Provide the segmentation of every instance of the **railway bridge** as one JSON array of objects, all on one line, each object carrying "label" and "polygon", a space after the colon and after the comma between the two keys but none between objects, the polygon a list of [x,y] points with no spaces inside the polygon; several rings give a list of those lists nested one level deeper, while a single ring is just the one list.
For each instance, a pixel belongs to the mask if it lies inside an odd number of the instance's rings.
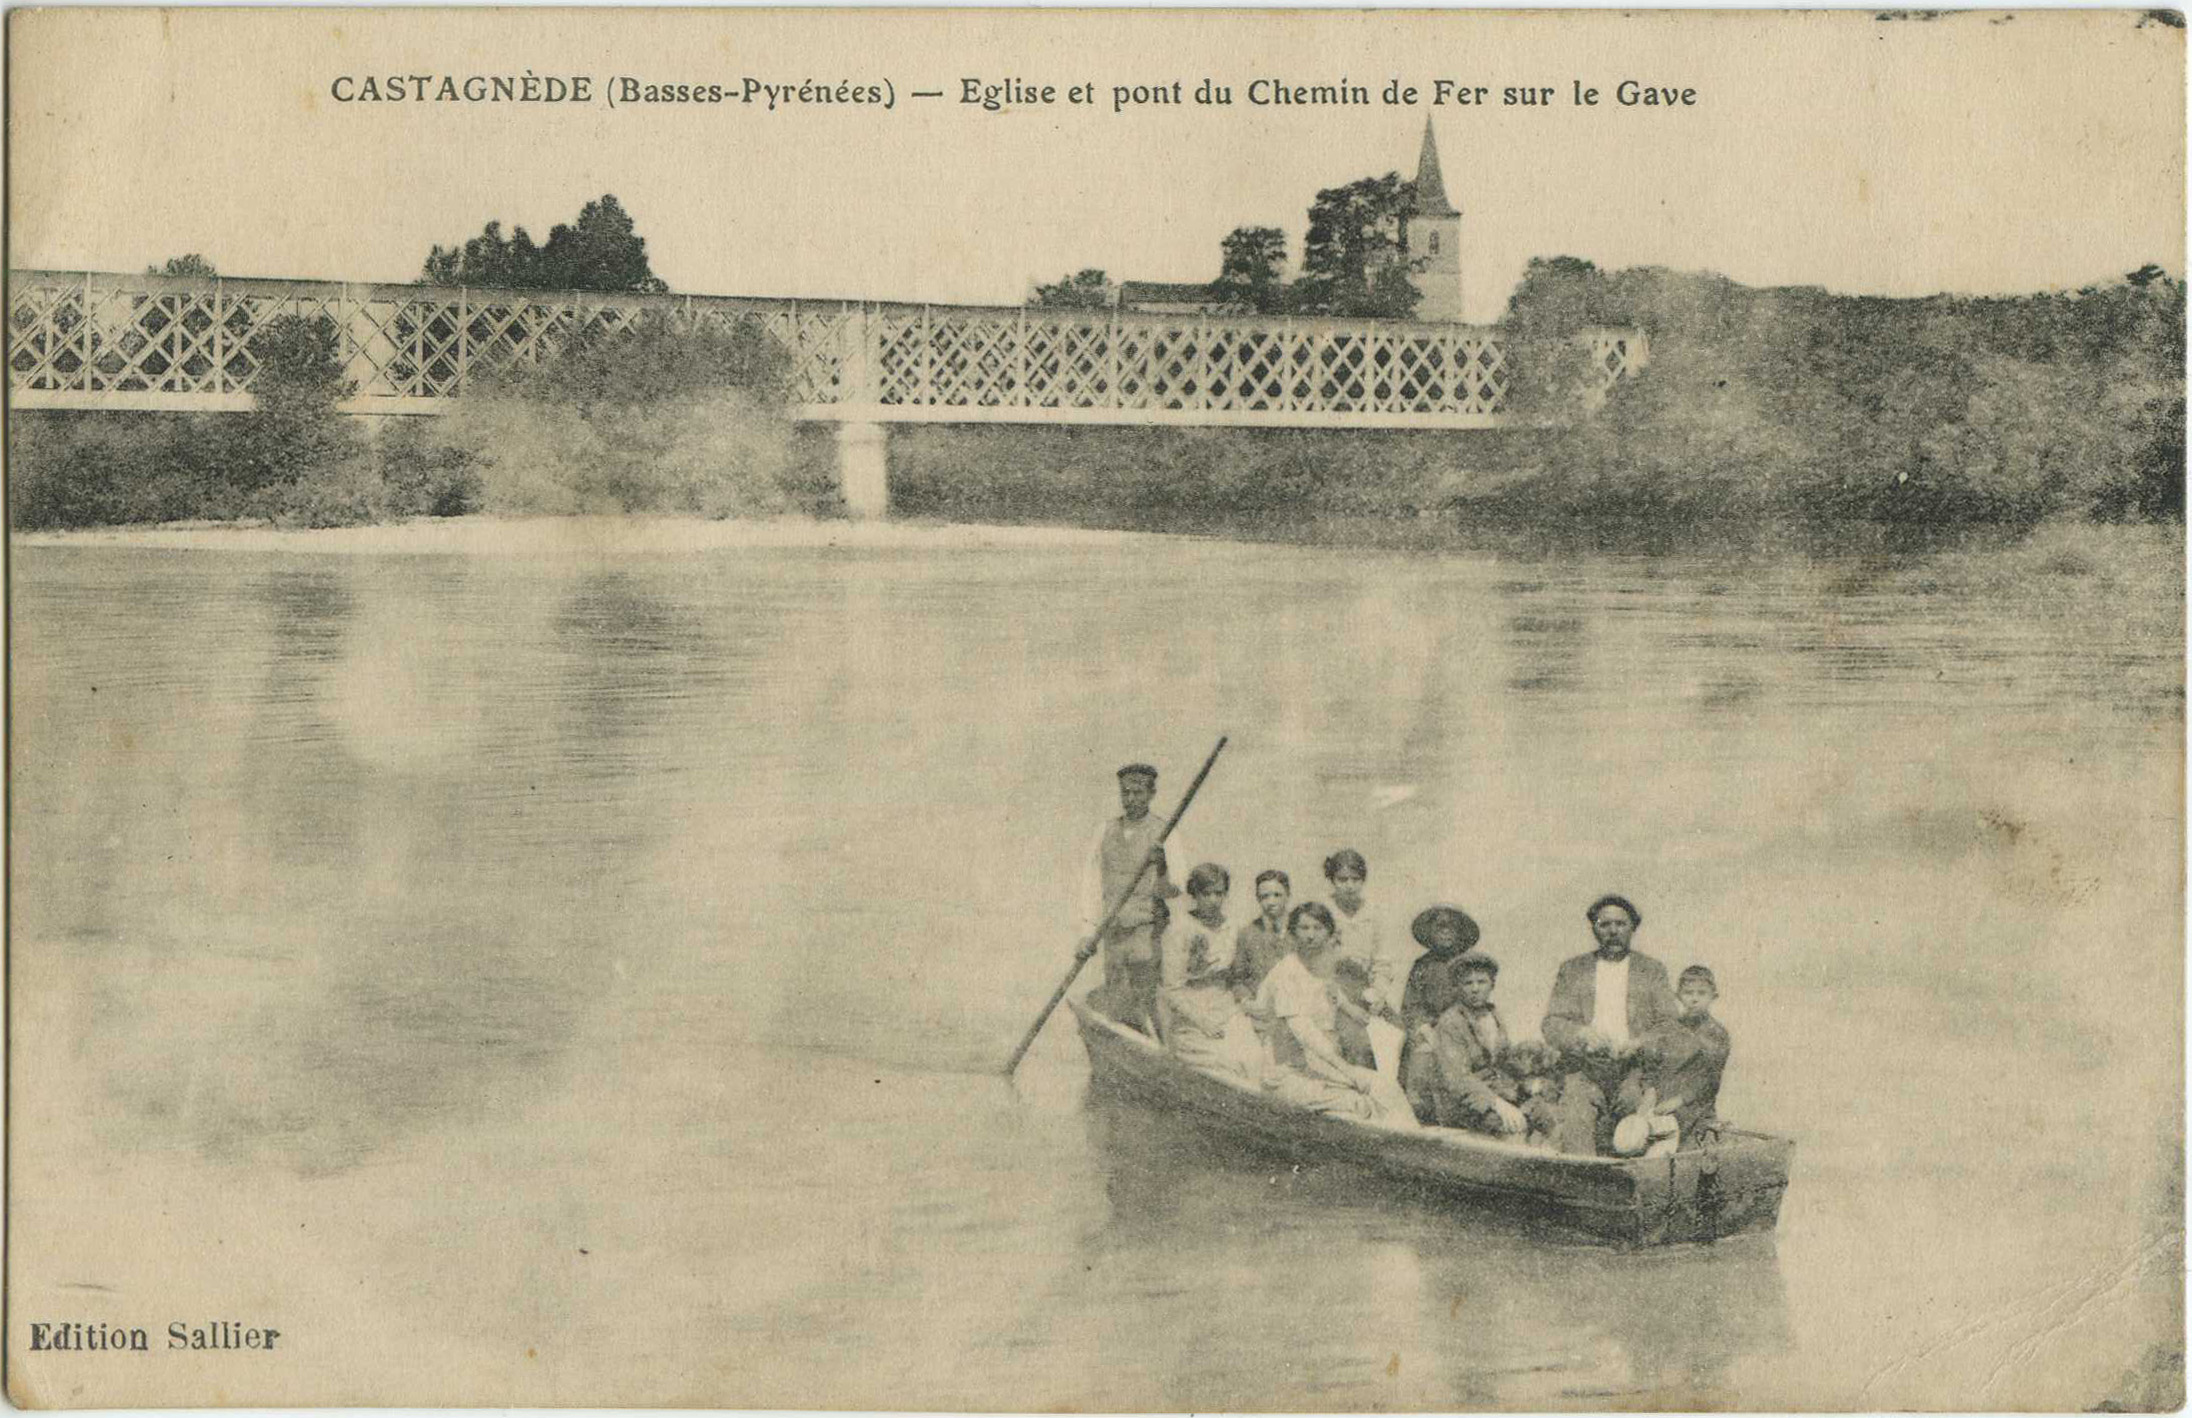
[{"label": "railway bridge", "polygon": [[[619,293],[518,291],[334,282],[16,270],[9,272],[8,392],[11,408],[136,411],[233,411],[253,408],[253,333],[284,314],[331,320],[355,394],[341,407],[367,416],[442,414],[487,369],[541,358],[580,333],[624,331],[653,314],[688,324],[759,328],[787,351],[797,419],[837,424],[843,491],[857,516],[885,512],[888,426],[924,422],[1477,430],[1510,425],[1508,341],[1498,328],[1336,318],[1145,314],[1115,311]],[[1644,367],[1649,345],[1639,330],[1600,329],[1581,334],[1599,394]]]}]

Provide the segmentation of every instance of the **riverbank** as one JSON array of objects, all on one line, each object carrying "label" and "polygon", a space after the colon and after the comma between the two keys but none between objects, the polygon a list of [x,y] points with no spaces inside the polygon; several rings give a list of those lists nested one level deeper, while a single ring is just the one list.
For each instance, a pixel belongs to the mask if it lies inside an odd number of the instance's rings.
[{"label": "riverbank", "polygon": [[[2184,287],[2154,266],[2077,294],[1900,300],[1745,287],[1717,276],[1652,269],[1607,272],[1567,258],[1532,263],[1504,323],[1517,356],[1505,393],[1515,427],[1462,431],[910,423],[889,431],[890,505],[900,516],[959,524],[1070,527],[1430,549],[1487,544],[1645,552],[1739,549],[1922,551],[1969,537],[2018,536],[2045,525],[2182,522],[2184,514]],[[459,400],[447,418],[399,420],[370,437],[334,410],[344,387],[329,354],[300,373],[318,402],[221,415],[24,412],[10,424],[10,525],[20,531],[256,517],[284,527],[374,526],[417,515],[675,515],[730,519],[817,518],[843,513],[831,428],[791,418],[777,350],[757,335],[725,340],[665,328],[579,346]],[[1572,359],[1579,330],[1605,325],[1648,331],[1650,364],[1608,392]]]},{"label": "riverbank", "polygon": [[[2084,291],[2013,297],[1893,299],[1839,295],[1812,288],[1750,288],[1718,276],[1650,268],[1611,272],[1563,257],[1531,264],[1502,325],[1518,357],[1508,373],[1507,410],[1526,422],[1504,429],[1460,431],[921,425],[892,430],[892,505],[909,513],[975,521],[1045,520],[1109,526],[1288,524],[1319,534],[1407,541],[1445,535],[1426,523],[1527,542],[1649,551],[1730,545],[1921,547],[1971,529],[2023,532],[2055,521],[2158,522],[2184,518],[2184,285],[2154,266]],[[1578,332],[1603,325],[1649,332],[1650,363],[1597,400],[1597,378],[1546,353],[1574,349]]]},{"label": "riverbank", "polygon": [[[1446,520],[1332,519],[1308,525],[1279,519],[1190,524],[1152,531],[1005,523],[956,523],[925,519],[870,522],[798,517],[752,520],[636,515],[509,518],[473,515],[337,528],[284,528],[260,522],[197,522],[11,534],[11,548],[130,548],[146,550],[347,556],[450,556],[588,560],[718,552],[789,550],[954,554],[1005,551],[1120,551],[1169,541],[1299,547],[1408,556],[1487,556],[1521,562],[1607,557],[1627,561],[1655,553],[1617,544],[1587,546],[1460,527]],[[1917,590],[1943,586],[1981,594],[2038,581],[2078,582],[2100,591],[2117,584],[2174,587],[2181,605],[2185,587],[2186,538],[2183,523],[2112,525],[2063,521],[2015,533],[1996,528],[1950,529],[1925,540],[1850,537],[1802,548],[1754,538],[1659,549],[1714,556],[1736,577],[1747,564],[1798,556],[1842,566],[1867,589],[1906,580]]]},{"label": "riverbank", "polygon": [[1015,549],[1103,549],[1149,539],[1149,534],[1046,526],[962,525],[931,522],[858,522],[836,519],[717,520],[689,517],[631,515],[512,518],[464,516],[334,528],[283,528],[264,523],[183,522],[160,525],[17,533],[10,538],[13,547],[128,547],[165,550],[234,551],[352,555],[583,556],[673,554],[742,549],[797,549],[972,551]]}]

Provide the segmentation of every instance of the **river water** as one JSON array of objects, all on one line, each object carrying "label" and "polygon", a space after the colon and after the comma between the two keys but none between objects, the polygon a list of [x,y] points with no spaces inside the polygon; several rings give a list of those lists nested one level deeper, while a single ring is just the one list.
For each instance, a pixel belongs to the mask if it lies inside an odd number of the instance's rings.
[{"label": "river water", "polygon": [[[150,1325],[202,1314],[280,1326],[282,1354],[206,1370],[235,1401],[671,1403],[892,1408],[2057,1407],[2164,1398],[2181,1378],[2183,555],[2175,537],[2094,530],[2044,547],[1883,558],[1420,555],[1129,537],[934,533],[706,547],[565,538],[541,554],[52,542],[14,553],[15,1316]],[[1456,899],[1482,921],[1509,1023],[1532,1034],[1558,960],[1589,947],[1581,908],[1609,888],[1641,903],[1640,950],[1715,967],[1734,1048],[1722,1115],[1799,1139],[1778,1235],[1648,1256],[1567,1246],[1394,1195],[1358,1173],[1235,1156],[1156,1118],[1085,1099],[1086,1060],[1062,1015],[1009,1086],[994,1070],[1067,961],[1080,861],[1127,759],[1157,761],[1167,804],[1220,731],[1233,737],[1185,831],[1237,881],[1275,864],[1307,887],[1334,846],[1363,850],[1381,912]],[[156,1402],[196,1361],[157,1355],[134,1366],[56,1359],[44,1393]]]}]

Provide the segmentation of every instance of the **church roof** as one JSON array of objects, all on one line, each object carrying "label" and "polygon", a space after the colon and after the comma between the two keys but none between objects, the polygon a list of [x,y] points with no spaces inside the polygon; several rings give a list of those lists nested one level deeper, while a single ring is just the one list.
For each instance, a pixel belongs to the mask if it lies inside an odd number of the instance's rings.
[{"label": "church roof", "polygon": [[1414,185],[1418,215],[1443,217],[1460,215],[1447,196],[1442,174],[1432,125],[1427,117]]},{"label": "church roof", "polygon": [[1126,308],[1147,304],[1211,305],[1218,299],[1208,283],[1130,281],[1123,281],[1119,287],[1119,303]]}]

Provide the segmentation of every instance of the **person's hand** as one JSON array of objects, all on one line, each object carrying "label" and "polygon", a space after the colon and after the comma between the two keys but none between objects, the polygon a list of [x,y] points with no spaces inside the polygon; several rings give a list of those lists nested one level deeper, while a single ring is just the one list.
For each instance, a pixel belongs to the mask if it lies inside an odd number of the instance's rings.
[{"label": "person's hand", "polygon": [[1527,1120],[1519,1108],[1505,1100],[1494,1098],[1493,1108],[1503,1134],[1518,1135],[1527,1131]]},{"label": "person's hand", "polygon": [[1147,857],[1147,864],[1152,868],[1160,872],[1164,871],[1167,865],[1165,852],[1163,846],[1151,847]]},{"label": "person's hand", "polygon": [[1350,1082],[1357,1092],[1369,1094],[1379,1081],[1379,1076],[1372,1070],[1356,1067],[1350,1067]]}]

